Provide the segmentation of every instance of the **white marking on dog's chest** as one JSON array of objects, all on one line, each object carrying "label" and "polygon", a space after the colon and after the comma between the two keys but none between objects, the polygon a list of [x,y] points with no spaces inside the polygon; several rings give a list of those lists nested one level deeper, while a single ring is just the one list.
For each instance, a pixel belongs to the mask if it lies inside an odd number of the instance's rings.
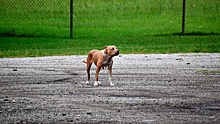
[{"label": "white marking on dog's chest", "polygon": [[103,60],[102,65],[103,69],[104,67],[108,67],[112,65],[112,58],[106,54],[104,53],[104,49],[102,52],[103,53],[104,61]]}]

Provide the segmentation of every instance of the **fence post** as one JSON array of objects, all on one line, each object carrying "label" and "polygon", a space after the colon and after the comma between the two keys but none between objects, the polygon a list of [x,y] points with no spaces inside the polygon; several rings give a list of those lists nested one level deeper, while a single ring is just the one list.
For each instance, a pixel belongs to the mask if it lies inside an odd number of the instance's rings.
[{"label": "fence post", "polygon": [[73,38],[73,0],[70,0],[70,38]]},{"label": "fence post", "polygon": [[185,19],[186,5],[186,0],[183,0],[183,4],[182,13],[182,34],[186,33],[185,32]]}]

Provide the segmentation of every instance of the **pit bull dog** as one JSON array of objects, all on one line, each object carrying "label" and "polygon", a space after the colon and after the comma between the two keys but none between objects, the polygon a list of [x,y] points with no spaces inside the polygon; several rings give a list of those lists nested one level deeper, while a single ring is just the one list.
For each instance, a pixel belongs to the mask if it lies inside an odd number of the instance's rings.
[{"label": "pit bull dog", "polygon": [[87,86],[89,84],[90,78],[90,69],[93,62],[96,66],[96,70],[95,81],[94,86],[97,86],[101,84],[98,80],[98,75],[100,71],[101,67],[103,69],[106,67],[108,67],[109,73],[109,80],[110,86],[114,86],[114,84],[113,84],[111,79],[112,77],[112,68],[113,62],[112,58],[115,56],[119,55],[119,51],[116,46],[104,46],[103,50],[91,50],[88,54],[87,59],[84,61],[82,62],[86,63],[87,66],[86,71],[87,69],[88,78],[86,82]]}]

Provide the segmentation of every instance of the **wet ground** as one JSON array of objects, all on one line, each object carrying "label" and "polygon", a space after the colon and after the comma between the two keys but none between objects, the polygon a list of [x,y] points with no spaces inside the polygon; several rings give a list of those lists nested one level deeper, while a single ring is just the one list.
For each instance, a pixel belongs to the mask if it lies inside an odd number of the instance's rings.
[{"label": "wet ground", "polygon": [[[108,70],[101,70],[99,77],[102,85],[95,88],[93,85],[85,85],[86,77],[85,64],[82,62],[87,56],[65,56],[49,57],[27,58],[10,58],[0,59],[0,122],[3,123],[148,123],[152,124],[163,123],[205,123],[216,124],[220,122],[220,54],[205,54],[200,53],[196,54],[153,54],[131,55],[122,55],[114,58],[113,73],[113,82],[115,86],[109,86],[108,79]],[[91,71],[91,83],[94,83],[95,66],[93,65]]]}]

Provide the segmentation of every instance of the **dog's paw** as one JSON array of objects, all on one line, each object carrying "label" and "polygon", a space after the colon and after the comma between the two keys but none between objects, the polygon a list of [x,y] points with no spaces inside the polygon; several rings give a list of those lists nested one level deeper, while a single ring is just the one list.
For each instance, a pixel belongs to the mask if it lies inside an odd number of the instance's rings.
[{"label": "dog's paw", "polygon": [[98,81],[95,81],[94,86],[97,86],[102,84]]},{"label": "dog's paw", "polygon": [[101,85],[100,81],[98,81],[98,85]]},{"label": "dog's paw", "polygon": [[89,85],[89,81],[86,81],[86,85]]},{"label": "dog's paw", "polygon": [[115,85],[111,82],[110,81],[110,86],[114,86]]}]

